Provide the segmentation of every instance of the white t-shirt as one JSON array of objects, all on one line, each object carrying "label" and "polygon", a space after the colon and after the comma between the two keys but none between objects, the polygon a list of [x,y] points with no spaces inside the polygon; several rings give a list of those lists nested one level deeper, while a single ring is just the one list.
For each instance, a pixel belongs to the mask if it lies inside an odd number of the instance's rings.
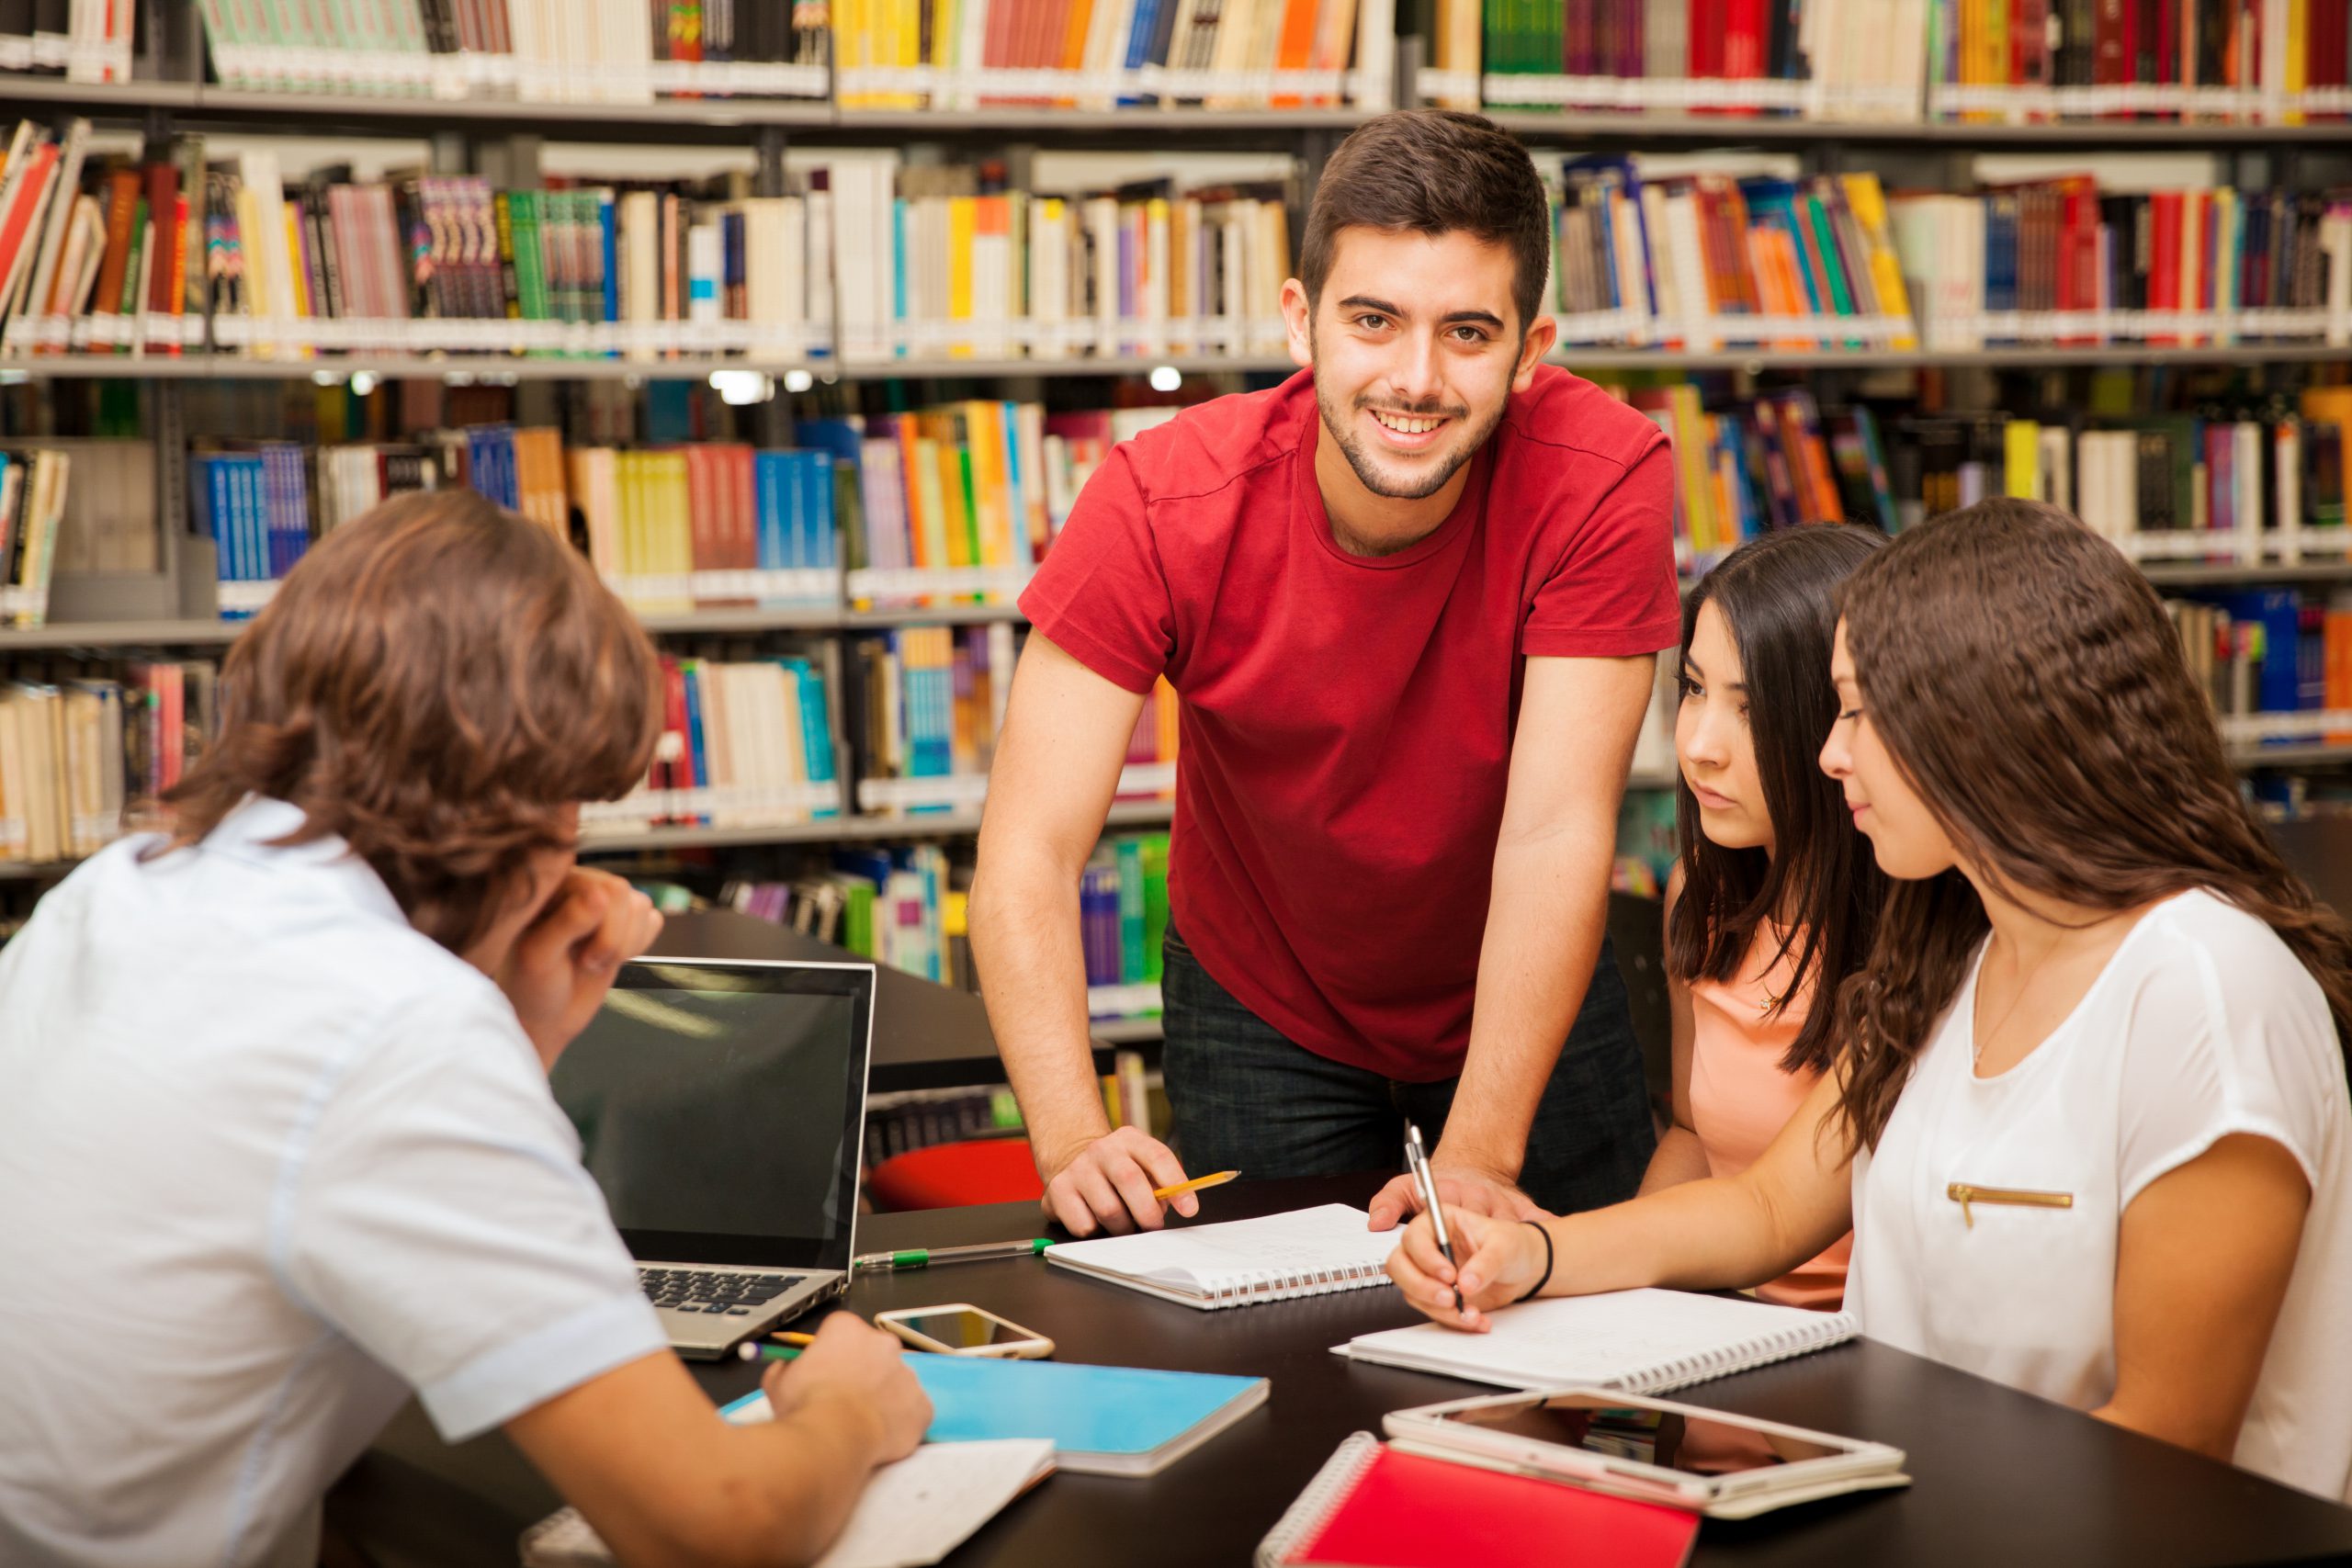
[{"label": "white t-shirt", "polygon": [[[2327,1497],[2352,1502],[2352,1100],[2329,1008],[2316,981],[2267,925],[2208,893],[2193,890],[2151,909],[2127,935],[2074,1012],[2026,1059],[1992,1079],[1973,1075],[1974,999],[1982,947],[1890,1117],[1876,1151],[1853,1163],[1855,1247],[1846,1303],[1870,1337],[2081,1409],[2101,1405],[2114,1393],[2114,1289],[2120,1213],[2147,1185],[2233,1134],[2256,1134],[2278,1142],[2299,1161],[2312,1189],[2296,1264],[2233,1457],[2243,1467]],[[2067,1210],[1975,1200],[1965,1218],[1951,1185],[2072,1194]]]},{"label": "white t-shirt", "polygon": [[199,846],[141,863],[142,840],[114,845],[53,889],[0,957],[0,1563],[149,1568],[315,1562],[317,1499],[413,1389],[445,1438],[467,1438],[665,1343],[538,1061],[503,995],[484,976],[410,927],[381,881],[334,840],[285,851],[265,845],[302,820],[283,802],[252,801]]}]

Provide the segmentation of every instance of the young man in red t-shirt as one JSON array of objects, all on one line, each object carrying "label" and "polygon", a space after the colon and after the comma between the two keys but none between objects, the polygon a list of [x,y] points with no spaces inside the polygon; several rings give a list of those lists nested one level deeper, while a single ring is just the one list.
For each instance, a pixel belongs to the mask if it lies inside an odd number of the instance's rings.
[{"label": "young man in red t-shirt", "polygon": [[[1282,294],[1297,374],[1275,389],[1206,402],[1112,452],[1021,603],[1034,625],[995,761],[969,914],[992,1027],[1025,1114],[1050,1213],[1078,1234],[1162,1224],[1153,1188],[1227,1167],[1261,1178],[1399,1168],[1404,1118],[1423,1127],[1446,1200],[1508,1215],[1589,1207],[1632,1196],[1653,1146],[1641,1063],[1603,932],[1616,816],[1657,651],[1677,642],[1670,453],[1649,420],[1542,359],[1556,335],[1542,300],[1550,252],[1546,197],[1527,152],[1481,117],[1417,109],[1368,121],[1334,152],[1314,195],[1298,277]],[[1143,696],[1163,671],[1182,698],[1165,963],[1163,1063],[1178,1155],[1137,1129],[1109,1129],[1091,1062],[1076,886],[1105,818]],[[1376,1228],[1415,1206],[1401,1176],[1373,1201]]]}]

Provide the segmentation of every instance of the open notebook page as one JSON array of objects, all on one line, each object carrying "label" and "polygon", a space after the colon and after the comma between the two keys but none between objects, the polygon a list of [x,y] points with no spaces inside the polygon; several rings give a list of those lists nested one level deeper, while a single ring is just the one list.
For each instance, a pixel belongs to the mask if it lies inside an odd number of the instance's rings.
[{"label": "open notebook page", "polygon": [[[939,1562],[1053,1466],[1053,1444],[1045,1440],[1012,1439],[920,1446],[906,1458],[876,1470],[842,1532],[815,1568],[925,1568]],[[525,1568],[598,1568],[614,1561],[603,1540],[575,1510],[566,1509],[534,1528],[522,1540]],[[766,1419],[764,1402],[752,1419]]]},{"label": "open notebook page", "polygon": [[1855,1331],[1851,1316],[1670,1290],[1637,1290],[1578,1297],[1549,1298],[1496,1310],[1490,1331],[1472,1335],[1431,1323],[1359,1337],[1339,1349],[1354,1358],[1431,1370],[1511,1387],[1602,1384],[1640,1392],[1675,1386],[1840,1342]]},{"label": "open notebook page", "polygon": [[1255,1278],[1294,1279],[1345,1270],[1378,1269],[1396,1243],[1402,1231],[1372,1232],[1365,1212],[1337,1203],[1272,1215],[1060,1245],[1047,1252],[1048,1261],[1148,1281],[1186,1292],[1216,1292]]}]

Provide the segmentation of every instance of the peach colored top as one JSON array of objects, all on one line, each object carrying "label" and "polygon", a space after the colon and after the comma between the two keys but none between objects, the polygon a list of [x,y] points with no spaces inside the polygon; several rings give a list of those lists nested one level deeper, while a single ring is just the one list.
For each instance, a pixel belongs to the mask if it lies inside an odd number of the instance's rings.
[{"label": "peach colored top", "polygon": [[[1804,1024],[1811,1000],[1809,992],[1792,998],[1780,1013],[1767,1017],[1772,998],[1786,987],[1794,958],[1782,953],[1782,932],[1769,927],[1761,931],[1736,976],[1729,981],[1697,980],[1689,985],[1694,1022],[1689,1089],[1691,1121],[1713,1178],[1734,1177],[1757,1160],[1816,1085],[1818,1072],[1784,1072],[1780,1063]],[[1834,1311],[1843,1300],[1851,1234],[1788,1274],[1757,1288],[1758,1297],[1777,1303]]]}]

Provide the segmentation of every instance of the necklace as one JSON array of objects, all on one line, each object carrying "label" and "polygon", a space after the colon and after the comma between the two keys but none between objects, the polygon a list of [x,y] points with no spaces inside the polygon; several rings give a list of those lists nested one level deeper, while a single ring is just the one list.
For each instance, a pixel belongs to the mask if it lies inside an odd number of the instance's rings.
[{"label": "necklace", "polygon": [[[2016,991],[1997,1020],[1986,1028],[1974,1032],[1974,1038],[1972,1042],[1973,1066],[1981,1066],[1985,1042],[1994,1036],[2019,1007],[2025,995],[2041,972],[2058,953],[2059,949],[2053,946],[2033,966],[2030,973],[2021,977]],[[1977,983],[1981,991],[1982,974],[1981,966]]]}]

